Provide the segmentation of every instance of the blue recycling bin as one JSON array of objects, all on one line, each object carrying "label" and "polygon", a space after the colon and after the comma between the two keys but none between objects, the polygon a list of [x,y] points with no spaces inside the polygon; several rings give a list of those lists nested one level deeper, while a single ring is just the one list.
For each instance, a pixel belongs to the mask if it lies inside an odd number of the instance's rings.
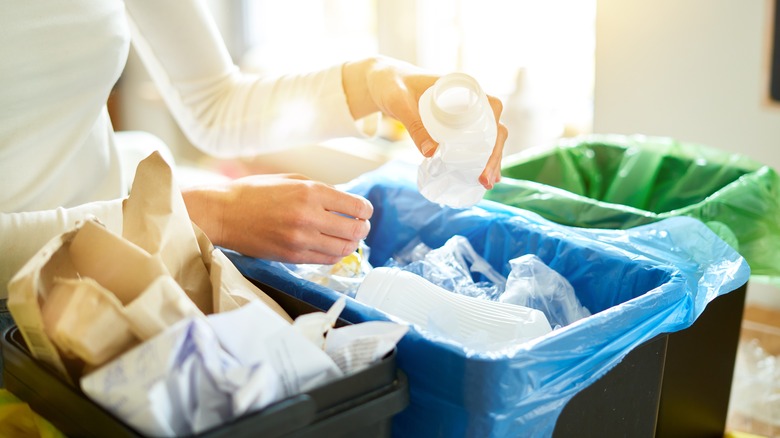
[{"label": "blue recycling bin", "polygon": [[[532,252],[571,282],[580,301],[593,315],[499,354],[483,354],[434,338],[413,326],[398,346],[398,366],[409,376],[410,406],[393,418],[393,435],[400,437],[484,437],[565,435],[566,430],[578,430],[582,436],[593,436],[606,428],[611,436],[650,436],[654,435],[668,334],[690,328],[712,300],[744,286],[751,272],[743,258],[698,220],[681,216],[627,230],[595,230],[562,226],[527,211],[487,201],[469,209],[451,209],[428,202],[416,190],[413,166],[392,162],[343,186],[346,190],[367,197],[375,207],[371,232],[367,239],[372,266],[381,266],[415,238],[436,249],[454,235],[465,235],[475,250],[503,275],[509,275],[509,260]],[[242,273],[268,290],[278,291],[326,310],[342,294],[296,277],[275,264],[226,251]],[[342,317],[351,322],[388,319],[384,313],[349,298]],[[612,422],[602,415],[587,422],[576,416],[561,415],[569,404],[577,402],[605,413],[620,412],[624,420]],[[583,399],[582,395],[600,384],[605,388]],[[648,400],[635,406],[624,401],[639,398]],[[623,397],[602,397],[607,391]]]}]

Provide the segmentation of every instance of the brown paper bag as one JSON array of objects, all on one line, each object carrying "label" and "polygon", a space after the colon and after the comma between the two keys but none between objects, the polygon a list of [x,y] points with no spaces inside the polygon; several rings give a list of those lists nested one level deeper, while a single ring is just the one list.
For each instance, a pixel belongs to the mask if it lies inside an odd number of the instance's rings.
[{"label": "brown paper bag", "polygon": [[177,283],[184,289],[195,304],[206,314],[213,313],[213,299],[208,272],[202,260],[196,236],[180,192],[174,181],[171,169],[156,151],[140,163],[137,169],[132,189],[123,206],[123,237],[149,253],[160,257]]},{"label": "brown paper bag", "polygon": [[182,319],[237,308],[252,300],[261,300],[288,321],[293,321],[284,310],[253,284],[244,278],[232,264],[189,219],[184,204],[169,167],[157,152],[139,164],[133,188],[123,207],[123,235],[119,236],[106,229],[95,219],[87,219],[75,229],[56,237],[37,253],[9,282],[9,308],[34,357],[51,365],[65,377],[76,379],[89,369],[101,365],[130,347],[153,336]]}]

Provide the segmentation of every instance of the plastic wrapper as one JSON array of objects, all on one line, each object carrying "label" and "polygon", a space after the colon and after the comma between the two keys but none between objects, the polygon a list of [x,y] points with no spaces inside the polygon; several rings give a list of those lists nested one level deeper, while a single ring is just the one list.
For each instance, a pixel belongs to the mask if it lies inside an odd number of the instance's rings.
[{"label": "plastic wrapper", "polygon": [[687,216],[699,219],[740,252],[749,263],[754,280],[780,284],[780,180],[775,170],[744,156],[724,152],[701,145],[679,142],[669,138],[639,136],[593,135],[561,141],[555,148],[532,151],[507,157],[502,165],[502,181],[486,194],[487,199],[532,211],[560,224],[590,228],[625,229],[678,216]]},{"label": "plastic wrapper", "polygon": [[271,263],[295,276],[327,287],[349,296],[354,297],[364,277],[372,268],[368,260],[369,250],[365,243],[361,242],[357,250],[341,259],[338,263],[332,265],[312,264],[296,264],[276,262]]},{"label": "plastic wrapper", "polygon": [[[371,232],[365,242],[371,249],[371,264],[378,267],[416,238],[431,248],[439,247],[456,234],[467,238],[476,252],[503,276],[509,276],[509,260],[531,253],[568,280],[581,302],[593,315],[513,348],[486,354],[428,338],[412,327],[398,345],[398,363],[410,381],[410,407],[394,417],[393,434],[406,437],[457,436],[551,436],[561,410],[574,395],[597,380],[622,360],[634,348],[663,333],[679,331],[689,327],[712,300],[745,284],[751,272],[743,258],[699,221],[688,217],[676,217],[628,230],[598,230],[568,227],[545,219],[534,213],[485,200],[471,209],[445,209],[426,200],[416,191],[413,166],[392,162],[343,186],[346,190],[366,197],[374,206]],[[323,309],[343,295],[334,290],[300,279],[261,260],[227,253],[242,273]],[[349,298],[341,317],[351,322],[386,319],[383,313]]]},{"label": "plastic wrapper", "polygon": [[538,257],[532,254],[527,254],[514,259],[510,260],[511,271],[507,280],[505,290],[498,299],[501,302],[510,303],[538,309],[544,313],[553,328],[559,328],[591,315],[590,311],[580,303],[571,284],[562,276],[550,268]]},{"label": "plastic wrapper", "polygon": [[[414,240],[384,264],[389,267],[397,267],[416,274],[449,291],[477,298],[496,300],[503,291],[506,283],[506,278],[496,271],[490,264],[477,254],[466,238],[462,236],[453,236],[440,248],[432,249],[418,240]],[[474,275],[481,275],[480,280],[475,280]]]}]

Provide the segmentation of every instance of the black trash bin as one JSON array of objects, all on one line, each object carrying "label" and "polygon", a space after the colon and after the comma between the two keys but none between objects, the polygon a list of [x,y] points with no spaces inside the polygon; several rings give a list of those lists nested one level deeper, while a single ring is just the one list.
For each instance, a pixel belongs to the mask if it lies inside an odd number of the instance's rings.
[{"label": "black trash bin", "polygon": [[[259,411],[245,415],[229,423],[196,435],[197,438],[284,437],[391,437],[392,417],[409,405],[407,377],[396,366],[396,354],[395,350],[379,362],[363,370],[311,390],[274,403]],[[87,397],[81,390],[66,383],[52,370],[32,357],[18,328],[12,325],[3,335],[1,343],[5,362],[3,373],[6,388],[69,437],[131,437],[135,438],[144,436]],[[318,310],[311,305],[296,299],[289,299],[279,304],[293,317]]]}]

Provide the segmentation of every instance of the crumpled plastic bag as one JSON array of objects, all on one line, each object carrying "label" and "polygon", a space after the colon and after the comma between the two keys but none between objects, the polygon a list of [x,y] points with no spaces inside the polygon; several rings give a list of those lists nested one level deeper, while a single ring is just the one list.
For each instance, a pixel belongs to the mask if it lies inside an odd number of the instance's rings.
[{"label": "crumpled plastic bag", "polygon": [[[481,257],[474,250],[465,237],[455,235],[439,248],[431,249],[419,240],[414,240],[386,263],[385,267],[397,267],[416,274],[449,291],[472,297],[494,300],[503,292],[506,281],[506,277],[497,272]],[[474,280],[473,274],[481,274],[485,280]]]},{"label": "crumpled plastic bag", "polygon": [[590,311],[580,303],[571,284],[562,276],[548,266],[537,256],[533,254],[527,254],[511,260],[510,259],[511,271],[507,280],[505,289],[497,301],[534,308],[543,312],[554,329],[566,326],[576,321],[591,315]]},{"label": "crumpled plastic bag", "polygon": [[[533,254],[526,254],[509,261],[510,267],[509,277],[505,277],[498,272],[474,250],[466,237],[455,235],[439,248],[433,249],[416,239],[392,257],[384,266],[397,267],[416,274],[441,287],[452,292],[472,297],[514,304],[539,310],[543,312],[553,328],[559,328],[592,314],[579,301],[572,286],[568,281]],[[475,280],[480,274],[486,280]]]}]

